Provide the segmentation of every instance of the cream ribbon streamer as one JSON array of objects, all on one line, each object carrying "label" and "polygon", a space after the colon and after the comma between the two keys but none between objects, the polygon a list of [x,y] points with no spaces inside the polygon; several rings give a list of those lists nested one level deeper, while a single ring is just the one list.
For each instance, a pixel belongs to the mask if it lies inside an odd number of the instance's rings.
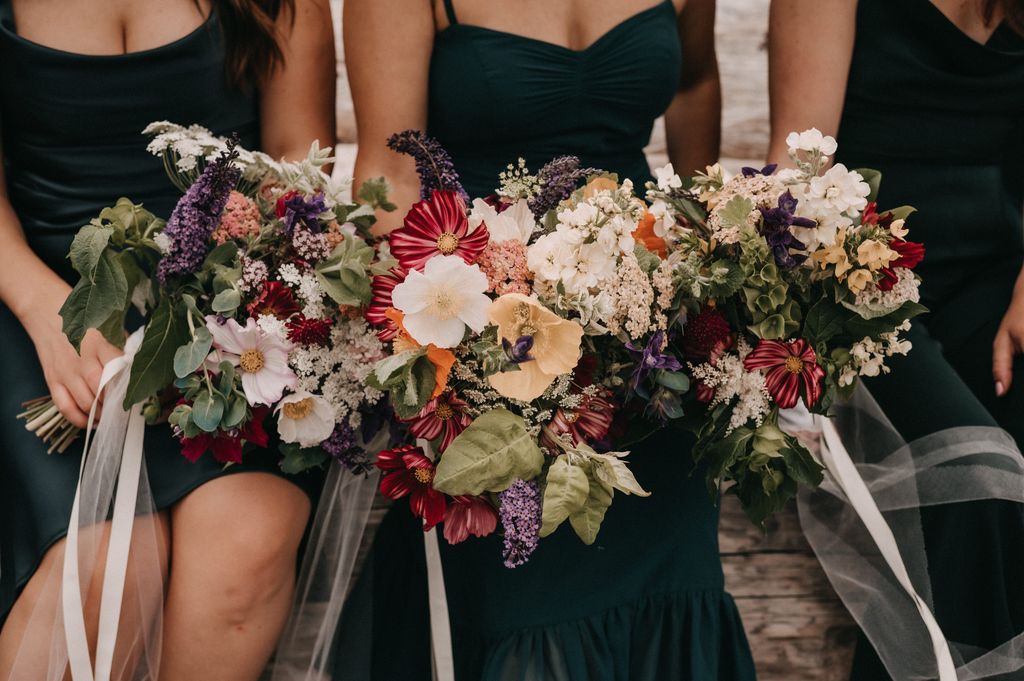
[{"label": "cream ribbon streamer", "polygon": [[885,520],[876,502],[843,443],[841,437],[832,420],[823,416],[809,414],[806,409],[783,410],[780,414],[780,426],[789,433],[811,431],[820,435],[824,445],[821,452],[822,461],[829,475],[863,523],[876,546],[902,588],[914,604],[929,634],[937,664],[939,681],[957,681],[956,667],[947,640],[931,610],[913,585],[891,528]]},{"label": "cream ribbon streamer", "polygon": [[[131,335],[126,343],[124,354],[104,365],[96,397],[89,413],[79,477],[67,535],[63,569],[62,607],[69,665],[73,681],[110,681],[125,584],[142,460],[145,423],[140,409],[136,406],[127,412],[118,408],[125,398],[132,360],[142,342],[143,332],[142,328]],[[117,490],[114,506],[101,595],[95,665],[91,659],[86,632],[79,568],[79,523],[83,478],[89,457],[116,457],[120,459]],[[90,443],[96,439],[103,440],[105,433],[125,432],[123,451],[116,451],[112,448],[90,451]],[[100,397],[106,393],[107,406],[94,436],[93,427]]]},{"label": "cream ribbon streamer", "polygon": [[[432,671],[434,681],[454,681],[454,663],[449,614],[436,527],[423,533],[427,572],[429,609],[431,628]],[[432,461],[437,459],[427,440],[418,439],[417,444]]]}]

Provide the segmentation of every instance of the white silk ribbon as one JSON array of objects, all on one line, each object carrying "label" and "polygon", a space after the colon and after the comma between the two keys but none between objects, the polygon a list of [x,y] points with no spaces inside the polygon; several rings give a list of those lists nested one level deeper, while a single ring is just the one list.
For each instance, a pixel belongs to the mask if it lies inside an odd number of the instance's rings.
[{"label": "white silk ribbon", "polygon": [[801,404],[800,408],[781,411],[780,416],[780,427],[790,433],[817,433],[823,445],[820,452],[821,460],[834,484],[845,496],[847,501],[860,518],[884,560],[892,571],[899,584],[914,604],[928,632],[932,645],[938,669],[938,681],[957,681],[956,667],[947,640],[930,608],[914,587],[891,527],[887,523],[847,450],[835,425],[831,419],[820,415],[811,415]]},{"label": "white silk ribbon", "polygon": [[[124,354],[104,365],[96,397],[90,409],[77,487],[67,534],[63,567],[62,610],[69,665],[73,681],[110,681],[122,605],[143,455],[144,417],[136,404],[129,412],[120,409],[126,394],[132,360],[142,342],[143,332],[141,328],[131,335],[126,343]],[[84,473],[90,457],[115,457],[119,473],[101,594],[95,665],[92,663],[86,631],[83,598],[79,570],[79,522]],[[97,439],[104,441],[109,433],[115,436],[118,431],[123,433],[124,447],[119,451],[115,448],[104,448],[98,451],[90,451],[90,444]],[[94,435],[93,428],[100,398],[105,395],[106,406]]]},{"label": "white silk ribbon", "polygon": [[[436,527],[424,532],[424,543],[427,573],[431,636],[432,670],[434,681],[454,681],[455,677],[449,613],[437,532]],[[422,448],[428,458],[434,461],[436,457],[428,440],[418,439],[416,444]]]}]

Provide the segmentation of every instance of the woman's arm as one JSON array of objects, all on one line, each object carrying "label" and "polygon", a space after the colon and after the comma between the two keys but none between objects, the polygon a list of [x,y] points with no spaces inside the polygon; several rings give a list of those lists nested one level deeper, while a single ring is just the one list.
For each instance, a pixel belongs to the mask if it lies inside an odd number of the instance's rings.
[{"label": "woman's arm", "polygon": [[788,163],[786,139],[788,133],[816,127],[827,135],[836,136],[842,112],[855,35],[857,0],[772,0],[769,25],[769,47],[771,118],[771,141],[768,156],[770,162]]},{"label": "woman's arm", "polygon": [[390,200],[399,207],[396,212],[383,215],[378,227],[384,233],[399,226],[394,216],[402,216],[419,197],[419,185],[413,160],[386,149],[386,141],[392,134],[409,129],[426,130],[429,67],[435,31],[433,9],[430,0],[345,0],[343,26],[346,62],[357,124],[359,145],[354,174],[356,186],[370,177],[386,176],[394,189]]},{"label": "woman's arm", "polygon": [[322,148],[333,148],[335,143],[335,111],[336,65],[331,13],[328,0],[296,0],[294,16],[285,12],[278,18],[280,43],[284,61],[270,76],[260,89],[261,131],[261,145],[264,151],[274,158],[300,159],[306,157],[313,140],[318,140]]},{"label": "woman's arm", "polygon": [[69,285],[48,267],[31,249],[8,198],[2,151],[0,147],[0,243],[4,244],[5,266],[0,269],[0,301],[10,309],[33,341],[52,399],[63,415],[76,425],[84,426],[97,388],[104,363],[119,355],[120,351],[95,331],[90,331],[82,341],[80,356],[64,335],[59,310],[71,289]]},{"label": "woman's arm", "polygon": [[690,175],[717,161],[720,152],[721,112],[721,92],[714,36],[716,0],[687,0],[678,18],[678,28],[683,49],[683,69],[677,93],[665,114],[666,139],[669,157],[677,172],[683,175]]}]

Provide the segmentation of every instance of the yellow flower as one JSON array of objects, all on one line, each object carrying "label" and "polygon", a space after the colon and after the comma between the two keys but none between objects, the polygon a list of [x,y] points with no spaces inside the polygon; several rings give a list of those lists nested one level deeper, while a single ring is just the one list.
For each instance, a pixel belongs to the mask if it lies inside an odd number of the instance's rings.
[{"label": "yellow flower", "polygon": [[843,280],[846,274],[852,267],[845,249],[845,245],[846,229],[840,229],[837,233],[836,238],[833,244],[822,248],[812,254],[812,259],[819,263],[821,269],[826,269],[828,264],[835,265],[835,275],[839,281]]},{"label": "yellow flower", "polygon": [[846,282],[849,289],[854,293],[859,293],[864,290],[867,285],[872,281],[872,277],[871,273],[868,269],[860,268],[851,272]]},{"label": "yellow flower", "polygon": [[897,258],[898,254],[882,242],[872,239],[867,239],[858,246],[857,253],[857,258],[860,264],[868,267],[872,272],[886,266],[893,260]]},{"label": "yellow flower", "polygon": [[558,376],[572,371],[578,363],[583,332],[582,326],[574,321],[564,319],[544,307],[536,300],[521,294],[509,293],[498,298],[492,303],[488,313],[490,322],[498,327],[498,341],[506,340],[513,344],[523,336],[532,336],[533,344],[530,353],[531,359],[520,364],[518,371],[501,372],[488,377],[492,387],[502,395],[511,399],[529,401],[538,398]]},{"label": "yellow flower", "polygon": [[895,219],[890,225],[890,233],[897,238],[904,239],[909,232],[909,231],[905,226],[905,219]]}]

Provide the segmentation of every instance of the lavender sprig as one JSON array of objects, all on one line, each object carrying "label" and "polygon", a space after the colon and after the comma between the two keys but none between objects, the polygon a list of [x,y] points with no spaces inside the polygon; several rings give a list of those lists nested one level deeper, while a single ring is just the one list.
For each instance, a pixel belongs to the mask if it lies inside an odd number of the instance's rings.
[{"label": "lavender sprig", "polygon": [[353,473],[360,475],[364,475],[371,470],[373,466],[364,450],[356,445],[354,431],[346,424],[338,424],[329,438],[321,444],[322,448],[338,462],[346,467]]},{"label": "lavender sprig", "polygon": [[161,283],[166,283],[169,278],[192,273],[199,269],[211,246],[211,235],[219,223],[230,193],[237,185],[241,172],[234,162],[239,157],[236,149],[237,137],[228,142],[227,149],[205,168],[202,173],[178,202],[161,234],[166,245],[165,253],[158,266],[157,274]]},{"label": "lavender sprig", "polygon": [[469,197],[462,185],[451,157],[438,141],[417,130],[408,130],[392,135],[387,142],[387,147],[396,152],[408,155],[414,159],[420,182],[420,191],[421,199],[429,199],[433,190],[446,190],[458,192],[468,204]]},{"label": "lavender sprig", "polygon": [[512,568],[525,564],[538,545],[542,511],[542,499],[539,485],[536,480],[527,481],[518,480],[507,489],[499,494],[500,507],[499,516],[504,532],[503,557],[506,568]]},{"label": "lavender sprig", "polygon": [[558,206],[559,203],[569,197],[576,188],[580,180],[601,171],[593,168],[581,168],[579,157],[568,155],[555,158],[542,167],[537,176],[537,183],[540,188],[539,192],[528,200],[530,208],[536,219],[540,220],[548,211]]}]

